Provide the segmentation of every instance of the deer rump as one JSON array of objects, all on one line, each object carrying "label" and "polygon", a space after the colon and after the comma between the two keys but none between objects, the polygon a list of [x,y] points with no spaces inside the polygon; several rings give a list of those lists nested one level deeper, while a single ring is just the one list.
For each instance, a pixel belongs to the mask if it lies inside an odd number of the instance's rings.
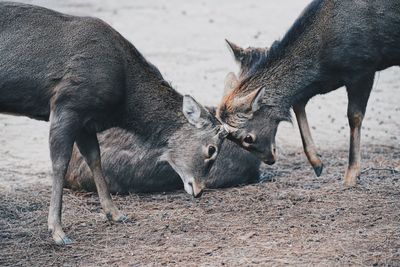
[{"label": "deer rump", "polygon": [[[132,133],[120,128],[111,128],[98,135],[101,152],[102,168],[111,193],[127,194],[128,193],[144,193],[165,192],[183,189],[183,183],[179,176],[167,162],[158,160],[159,151],[147,148],[146,141],[141,139]],[[230,187],[258,182],[260,174],[259,169],[261,161],[250,153],[242,149],[233,143],[228,141],[223,143],[219,156],[209,172],[206,188],[223,188]],[[73,151],[67,174],[65,180],[65,187],[78,191],[85,191],[96,192],[96,187],[90,170],[75,144]]]}]

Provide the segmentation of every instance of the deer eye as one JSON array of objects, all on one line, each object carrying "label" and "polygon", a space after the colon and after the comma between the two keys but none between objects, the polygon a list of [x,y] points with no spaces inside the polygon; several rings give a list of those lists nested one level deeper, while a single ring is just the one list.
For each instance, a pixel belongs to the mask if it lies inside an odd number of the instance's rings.
[{"label": "deer eye", "polygon": [[243,140],[243,142],[248,143],[246,144],[250,144],[254,143],[254,139],[253,136],[252,136],[249,134],[245,136]]},{"label": "deer eye", "polygon": [[212,145],[209,145],[208,147],[207,156],[208,158],[212,158],[215,154],[217,151],[216,147]]}]

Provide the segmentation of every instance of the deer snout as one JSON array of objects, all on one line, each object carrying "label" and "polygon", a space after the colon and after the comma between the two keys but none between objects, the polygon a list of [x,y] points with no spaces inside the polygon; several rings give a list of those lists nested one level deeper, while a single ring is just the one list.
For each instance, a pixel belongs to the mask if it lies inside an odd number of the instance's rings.
[{"label": "deer snout", "polygon": [[270,165],[274,165],[275,161],[276,161],[274,156],[273,158],[262,159],[264,160],[262,161],[266,164]]},{"label": "deer snout", "polygon": [[269,165],[273,165],[276,161],[274,157],[273,159],[264,159],[263,162]]},{"label": "deer snout", "polygon": [[263,162],[269,165],[273,165],[276,161],[276,148],[273,146],[270,153],[269,153],[263,158],[262,159]]},{"label": "deer snout", "polygon": [[192,188],[192,196],[195,198],[200,198],[203,193],[204,187],[205,186],[195,181],[194,182],[190,182],[188,183]]}]

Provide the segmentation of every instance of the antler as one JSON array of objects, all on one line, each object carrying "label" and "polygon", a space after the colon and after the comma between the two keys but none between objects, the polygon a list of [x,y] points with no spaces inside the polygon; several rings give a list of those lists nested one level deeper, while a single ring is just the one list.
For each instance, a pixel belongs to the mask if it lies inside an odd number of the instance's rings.
[{"label": "antler", "polygon": [[219,129],[218,136],[221,138],[225,138],[230,134],[234,133],[239,130],[236,128],[227,124],[227,123],[222,122],[218,117],[217,119],[221,124],[220,126],[219,124]]}]

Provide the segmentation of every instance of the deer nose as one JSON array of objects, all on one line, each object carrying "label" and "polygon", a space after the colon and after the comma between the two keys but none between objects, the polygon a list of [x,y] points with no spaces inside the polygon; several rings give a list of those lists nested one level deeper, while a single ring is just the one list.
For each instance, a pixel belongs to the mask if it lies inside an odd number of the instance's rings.
[{"label": "deer nose", "polygon": [[266,156],[266,157],[262,159],[263,162],[269,165],[273,165],[276,161],[275,150],[274,148],[271,154]]},{"label": "deer nose", "polygon": [[202,195],[203,194],[203,190],[201,191],[196,195],[197,194],[193,193],[193,197],[196,198],[200,198]]},{"label": "deer nose", "polygon": [[198,184],[199,183],[193,182],[195,183],[190,182],[188,183],[192,188],[192,195],[194,198],[198,198],[202,196],[203,192],[203,187]]},{"label": "deer nose", "polygon": [[263,160],[263,162],[269,165],[273,165],[276,161],[274,157],[273,159],[267,159]]}]

